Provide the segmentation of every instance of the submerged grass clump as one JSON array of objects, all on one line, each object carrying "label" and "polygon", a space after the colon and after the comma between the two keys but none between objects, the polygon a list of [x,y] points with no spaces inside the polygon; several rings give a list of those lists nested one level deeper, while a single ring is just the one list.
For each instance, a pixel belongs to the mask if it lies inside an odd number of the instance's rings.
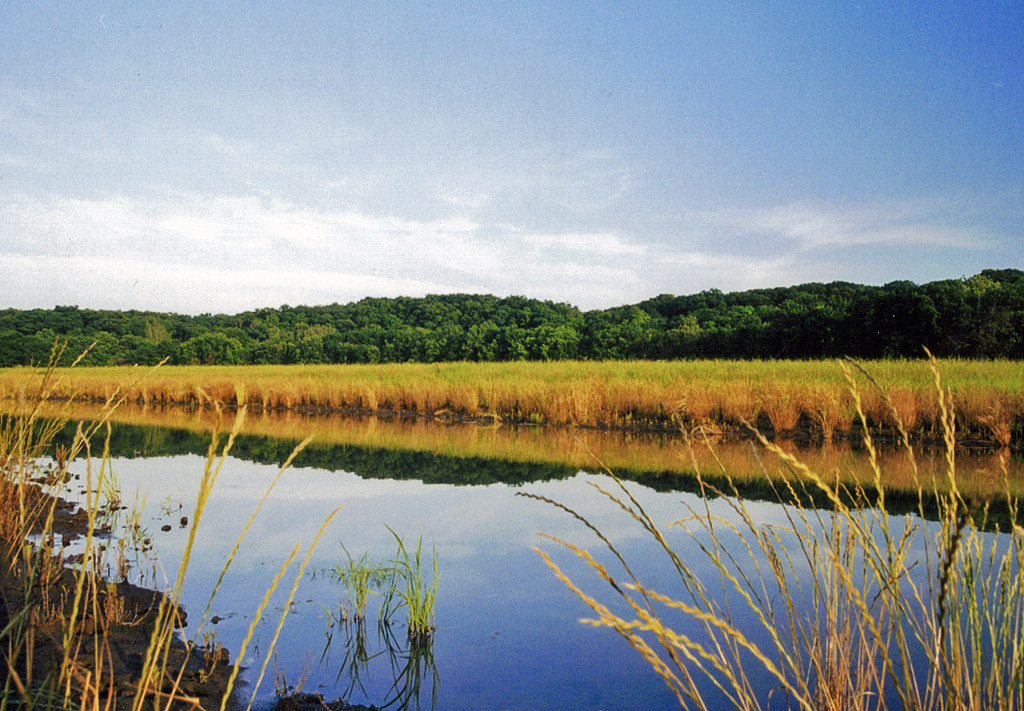
[{"label": "submerged grass clump", "polygon": [[[344,585],[348,597],[337,613],[338,621],[345,622],[351,619],[359,629],[365,622],[367,605],[372,594],[381,598],[377,608],[378,626],[385,627],[391,625],[393,616],[405,608],[408,637],[414,648],[419,645],[428,647],[434,628],[434,609],[440,578],[436,551],[432,551],[430,579],[426,579],[421,550],[422,542],[419,538],[411,553],[400,536],[392,528],[388,527],[398,546],[395,558],[385,563],[371,561],[366,553],[356,560],[342,544],[347,563],[335,565],[326,572],[329,576]],[[329,611],[332,620],[336,614]]]},{"label": "submerged grass clump", "polygon": [[[600,557],[572,543],[553,538],[607,585],[612,602],[603,602],[571,579],[547,552],[537,550],[552,570],[596,615],[584,623],[613,629],[652,665],[685,708],[797,709],[1014,710],[1024,709],[1024,536],[1018,499],[1007,489],[1002,506],[1009,514],[995,519],[990,500],[965,498],[957,485],[953,396],[942,383],[934,360],[931,372],[947,462],[944,482],[918,481],[919,511],[901,516],[888,512],[883,474],[870,435],[864,440],[876,477],[872,485],[840,485],[837,472],[820,473],[763,437],[760,443],[777,465],[793,475],[786,479],[771,478],[783,503],[771,521],[762,522],[735,492],[704,484],[704,496],[679,520],[664,527],[652,519],[625,485],[597,490],[641,527],[670,561],[674,589],[656,589],[643,583],[613,543],[580,515],[569,511],[597,534],[621,572],[613,573]],[[917,466],[898,402],[880,388],[871,394],[888,405],[913,471]],[[843,366],[860,423],[866,424],[863,394],[853,371]],[[939,490],[936,518],[924,490]],[[828,502],[824,508],[810,508],[810,493]],[[696,550],[701,562],[677,552],[685,546]]]},{"label": "submerged grass clump", "polygon": [[395,591],[406,608],[409,639],[416,643],[428,643],[434,630],[434,607],[440,579],[436,550],[432,551],[431,560],[431,577],[429,582],[425,579],[421,554],[421,539],[417,540],[416,545],[411,555],[399,535],[389,528],[399,547],[398,555],[394,561],[395,570],[398,574],[398,581]]}]

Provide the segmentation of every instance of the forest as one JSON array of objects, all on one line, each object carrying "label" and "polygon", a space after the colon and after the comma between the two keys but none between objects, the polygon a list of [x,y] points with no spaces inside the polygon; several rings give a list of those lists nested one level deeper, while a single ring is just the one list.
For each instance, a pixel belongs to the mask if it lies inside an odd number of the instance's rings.
[{"label": "forest", "polygon": [[365,299],[349,304],[263,308],[232,315],[187,315],[138,311],[93,310],[70,306],[41,309],[0,311],[0,367],[46,364],[55,343],[67,343],[65,362],[91,345],[83,365],[154,364],[164,359],[173,364],[254,364],[554,360],[655,360],[709,358],[752,359],[810,359],[847,356],[859,358],[921,358],[926,347],[937,357],[1024,359],[1024,272],[1014,269],[985,269],[973,277],[918,284],[903,280],[876,287],[845,282],[817,283],[727,293],[714,289],[686,296],[662,295],[636,304],[601,310],[582,311],[572,305],[521,297],[457,294]]}]

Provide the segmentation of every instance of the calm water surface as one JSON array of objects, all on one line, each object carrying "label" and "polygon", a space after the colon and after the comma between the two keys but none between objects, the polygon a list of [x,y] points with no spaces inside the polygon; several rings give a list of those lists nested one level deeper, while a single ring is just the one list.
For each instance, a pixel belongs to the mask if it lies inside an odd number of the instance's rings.
[{"label": "calm water surface", "polygon": [[[349,702],[426,709],[657,709],[678,707],[666,685],[615,632],[578,623],[589,611],[546,566],[533,547],[550,552],[571,578],[604,601],[613,595],[565,551],[537,533],[552,534],[599,553],[602,544],[584,525],[563,511],[517,493],[534,493],[574,508],[619,546],[645,583],[671,591],[673,579],[664,555],[632,520],[618,510],[591,485],[615,488],[612,478],[562,467],[543,467],[338,446],[334,452],[318,449],[284,474],[252,525],[210,609],[217,622],[198,626],[213,585],[241,531],[279,469],[278,463],[291,445],[255,437],[239,442],[236,457],[227,458],[199,526],[182,599],[191,617],[185,634],[202,642],[205,636],[228,647],[234,660],[265,592],[296,545],[301,549],[269,603],[245,653],[242,698],[248,700],[263,663],[269,668],[256,697],[260,705],[274,700],[276,679]],[[204,465],[205,437],[125,426],[115,431],[112,465],[125,505],[142,509],[141,522],[156,546],[155,555],[136,559],[132,574],[148,585],[175,575],[189,534],[180,517],[192,517]],[[377,626],[374,601],[363,628],[339,620],[347,591],[328,571],[351,555],[385,563],[396,555],[396,544],[389,527],[411,547],[421,539],[429,576],[429,553],[436,551],[441,576],[432,644],[418,653],[410,651],[401,614],[387,627]],[[663,475],[646,487],[643,477],[626,485],[654,520],[667,524],[683,517],[699,502],[694,494],[667,486]],[[343,506],[319,541],[290,606],[284,607],[299,565],[327,515]],[[775,504],[750,502],[755,517],[766,522],[782,516]],[[684,557],[693,545],[684,531],[674,527],[667,532]],[[460,479],[482,482],[474,485],[445,484],[437,472],[458,467]],[[270,643],[283,613],[286,621],[273,654]],[[350,469],[317,465],[317,461],[350,462]],[[85,464],[76,462],[74,470],[85,481]],[[700,555],[685,558],[699,566]]]}]

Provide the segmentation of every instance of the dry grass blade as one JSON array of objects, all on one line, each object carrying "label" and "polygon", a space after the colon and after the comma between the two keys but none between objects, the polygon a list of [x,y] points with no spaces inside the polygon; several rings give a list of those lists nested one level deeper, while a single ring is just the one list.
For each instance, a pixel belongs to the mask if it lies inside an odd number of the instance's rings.
[{"label": "dry grass blade", "polygon": [[[735,708],[760,709],[773,704],[771,693],[750,683],[750,671],[755,666],[774,679],[789,708],[899,711],[1020,711],[1024,693],[1024,528],[1018,524],[1020,507],[1005,476],[1004,505],[1011,524],[995,534],[984,530],[991,498],[972,507],[959,494],[955,458],[955,420],[950,393],[943,386],[934,358],[931,366],[945,446],[945,493],[926,500],[924,486],[918,486],[918,519],[889,513],[881,462],[869,432],[869,418],[851,372],[843,365],[853,405],[865,430],[864,443],[875,476],[869,486],[842,487],[837,476],[825,477],[778,444],[759,436],[760,447],[790,473],[780,488],[771,483],[780,501],[777,510],[789,525],[759,525],[740,495],[702,487],[702,511],[688,504],[688,515],[674,523],[688,531],[710,574],[693,572],[671,551],[673,565],[682,569],[684,600],[641,584],[611,540],[573,510],[542,497],[534,497],[569,513],[595,533],[627,571],[629,580],[620,584],[589,552],[563,540],[553,539],[583,561],[632,610],[633,620],[620,616],[572,581],[544,551],[538,551],[554,574],[597,615],[585,623],[614,628],[664,679],[682,705],[706,709],[714,692]],[[598,486],[599,493],[641,527],[656,549],[672,549],[666,538],[623,483],[616,479],[623,496]],[[886,402],[917,482],[916,456],[902,416],[914,410],[891,399],[865,369],[855,365]],[[668,625],[651,603],[681,614],[685,625]],[[726,513],[711,513],[710,496],[725,502]]]},{"label": "dry grass blade", "polygon": [[336,515],[340,512],[342,507],[339,507],[329,514],[325,519],[310,545],[307,553],[300,566],[287,599],[284,604],[282,612],[270,643],[264,654],[264,661],[259,674],[253,685],[253,692],[247,709],[251,709],[273,653],[296,592],[315,549],[323,533]]}]

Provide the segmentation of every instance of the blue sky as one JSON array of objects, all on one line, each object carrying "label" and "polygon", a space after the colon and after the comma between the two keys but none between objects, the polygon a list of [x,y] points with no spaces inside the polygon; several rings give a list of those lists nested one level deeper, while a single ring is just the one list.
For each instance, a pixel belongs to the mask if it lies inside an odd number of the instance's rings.
[{"label": "blue sky", "polygon": [[967,277],[984,268],[1024,268],[1024,5],[1015,0],[977,2],[545,2],[335,2],[152,3],[5,2],[0,7],[0,307],[79,307],[229,313],[265,306],[350,302],[359,298],[451,292],[517,294],[600,309],[654,296],[840,280],[874,284]]}]

